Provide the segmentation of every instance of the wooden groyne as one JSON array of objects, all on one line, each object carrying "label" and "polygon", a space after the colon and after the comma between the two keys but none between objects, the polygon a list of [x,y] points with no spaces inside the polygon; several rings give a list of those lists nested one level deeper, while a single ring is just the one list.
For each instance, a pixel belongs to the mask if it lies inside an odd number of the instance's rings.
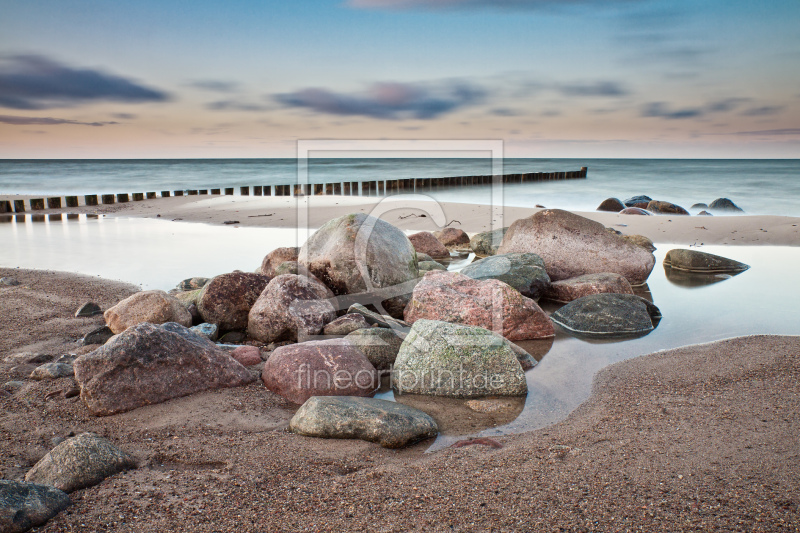
[{"label": "wooden groyne", "polygon": [[[358,196],[388,196],[398,194],[410,194],[473,186],[484,186],[494,184],[494,175],[430,178],[416,178],[385,180],[336,182],[328,183],[240,186],[239,191],[241,196],[293,196],[294,197],[315,195]],[[582,167],[579,171],[508,174],[500,176],[502,183],[524,183],[587,178],[588,167]],[[134,202],[158,198],[157,191],[146,192],[107,194],[91,194],[83,195],[83,206],[92,206]],[[31,198],[27,201],[29,210],[60,209],[64,204],[67,208],[80,206],[80,196],[65,196],[62,203],[62,197]],[[206,195],[234,195],[235,187],[226,188],[167,190],[160,192],[160,197]],[[26,211],[25,200],[1,200],[0,205],[0,213],[20,213]]]}]

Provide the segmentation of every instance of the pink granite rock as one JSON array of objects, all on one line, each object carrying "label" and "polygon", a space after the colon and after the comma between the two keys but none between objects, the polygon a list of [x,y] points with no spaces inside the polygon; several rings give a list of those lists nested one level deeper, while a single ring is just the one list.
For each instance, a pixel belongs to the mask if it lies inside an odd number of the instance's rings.
[{"label": "pink granite rock", "polygon": [[422,231],[409,236],[409,238],[417,253],[425,253],[435,259],[445,258],[449,258],[450,254],[446,247],[431,233],[426,231]]},{"label": "pink granite rock", "polygon": [[470,239],[468,235],[463,230],[456,228],[445,228],[440,231],[435,232],[434,235],[444,246],[449,247],[464,245],[469,245]]},{"label": "pink granite rock", "polygon": [[188,327],[192,325],[192,316],[177,298],[163,291],[155,290],[138,292],[119,302],[104,313],[104,318],[108,326],[114,334],[118,334],[135,325],[142,323],[162,324],[168,322],[175,322]]},{"label": "pink granite rock", "polygon": [[554,333],[554,326],[548,317],[535,301],[521,295],[518,291],[507,284],[496,279],[476,280],[455,272],[441,271],[433,271],[426,274],[414,290],[411,301],[405,311],[405,320],[410,323],[420,319],[436,320],[482,327],[496,332],[509,340],[522,340],[552,337]]},{"label": "pink granite rock", "polygon": [[209,283],[205,285],[198,299],[197,308],[204,321],[218,326],[221,332],[232,330],[243,330],[247,327],[249,311],[271,279],[267,276],[236,271],[214,277]]},{"label": "pink granite rock", "polygon": [[252,366],[261,363],[262,360],[260,354],[260,350],[254,346],[245,345],[235,348],[230,354],[231,357],[244,366]]},{"label": "pink granite rock", "polygon": [[263,260],[258,273],[271,277],[275,277],[277,275],[275,269],[283,263],[286,262],[297,261],[298,258],[299,248],[295,247],[282,247],[274,250],[267,254]]},{"label": "pink granite rock", "polygon": [[630,284],[623,275],[612,273],[599,273],[580,276],[551,283],[545,292],[545,298],[560,302],[570,302],[587,295],[605,293],[634,294]]}]

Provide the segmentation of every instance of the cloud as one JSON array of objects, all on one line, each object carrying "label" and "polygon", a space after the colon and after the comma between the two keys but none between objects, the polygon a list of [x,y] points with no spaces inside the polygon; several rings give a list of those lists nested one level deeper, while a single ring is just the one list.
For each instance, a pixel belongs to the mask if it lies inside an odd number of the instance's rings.
[{"label": "cloud", "polygon": [[645,104],[640,115],[646,117],[656,117],[668,119],[688,119],[701,117],[704,113],[703,109],[695,108],[687,108],[675,110],[671,110],[668,105],[663,102],[650,102],[652,103]]},{"label": "cloud", "polygon": [[556,86],[556,90],[565,96],[574,97],[621,97],[629,95],[629,91],[616,82],[608,81],[598,81],[591,83],[560,84]]},{"label": "cloud", "polygon": [[238,88],[238,84],[234,82],[223,81],[219,80],[199,80],[189,83],[188,85],[195,88],[213,92],[226,93],[235,92]]},{"label": "cloud", "polygon": [[222,100],[213,102],[206,105],[207,109],[215,111],[234,111],[257,112],[269,111],[271,107],[266,105],[240,102],[233,100]]},{"label": "cloud", "polygon": [[466,83],[452,83],[433,87],[419,84],[385,82],[373,84],[365,92],[356,94],[344,94],[320,88],[308,88],[294,92],[275,95],[275,100],[286,108],[305,108],[321,113],[340,115],[355,115],[387,120],[408,119],[416,119],[429,120],[459,109],[480,103],[486,94],[482,88]]},{"label": "cloud", "polygon": [[757,131],[744,131],[732,133],[735,135],[762,135],[771,136],[794,135],[800,135],[800,128],[788,128],[784,129],[763,130]]},{"label": "cloud", "polygon": [[750,98],[727,98],[725,99],[709,102],[705,107],[708,112],[728,112],[733,110],[750,101]]},{"label": "cloud", "polygon": [[135,114],[127,113],[113,113],[112,116],[119,119],[124,120],[132,120],[137,118],[139,117]]},{"label": "cloud", "polygon": [[763,106],[759,107],[756,107],[745,110],[740,114],[746,116],[764,116],[773,115],[778,113],[784,109],[784,106]]},{"label": "cloud", "polygon": [[609,4],[642,2],[644,0],[348,0],[347,5],[353,8],[383,10],[420,9],[437,10],[478,9],[513,9],[524,10],[548,7],[558,7],[567,4],[593,4],[599,6],[605,6]]},{"label": "cloud", "polygon": [[[708,102],[700,106],[672,109],[670,105],[664,102],[651,102],[646,104],[642,107],[641,116],[646,117],[656,117],[668,119],[685,119],[698,118],[708,115],[718,113],[728,113],[736,110],[748,102],[752,101],[752,98],[740,97],[732,97]],[[781,107],[767,106],[757,108],[753,108],[740,113],[740,115],[757,116],[768,114],[772,114],[782,109]]]},{"label": "cloud", "polygon": [[114,125],[119,124],[116,122],[85,122],[65,119],[45,117],[28,117],[22,116],[0,115],[0,123],[15,125],[82,125],[98,127],[108,125]]},{"label": "cloud", "polygon": [[502,117],[511,117],[523,115],[523,113],[519,111],[513,109],[507,108],[495,108],[488,111],[492,115]]},{"label": "cloud", "polygon": [[131,103],[152,102],[161,102],[169,99],[169,95],[161,91],[145,87],[127,79],[97,70],[72,68],[42,56],[34,55],[20,55],[8,57],[0,57],[0,107],[31,110],[59,107],[66,107],[98,101],[114,101]]}]

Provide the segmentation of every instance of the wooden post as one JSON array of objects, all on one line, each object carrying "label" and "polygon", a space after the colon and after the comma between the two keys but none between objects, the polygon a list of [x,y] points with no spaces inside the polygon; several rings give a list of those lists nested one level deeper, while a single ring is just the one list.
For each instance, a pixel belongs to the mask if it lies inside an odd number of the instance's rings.
[{"label": "wooden post", "polygon": [[12,212],[11,201],[7,201],[3,200],[5,201],[0,201],[0,213],[8,213]]},{"label": "wooden post", "polygon": [[263,186],[263,192],[264,196],[271,196],[273,195],[272,186],[268,185],[267,186]]},{"label": "wooden post", "polygon": [[115,202],[115,198],[113,194],[103,194],[101,197],[102,204],[114,204]]},{"label": "wooden post", "polygon": [[221,193],[221,189],[217,188],[213,188],[215,189],[210,189],[210,194],[213,195],[220,195]]},{"label": "wooden post", "polygon": [[333,194],[336,195],[341,195],[342,193],[342,184],[340,183],[337,183],[333,184]]},{"label": "wooden post", "polygon": [[91,195],[85,195],[84,198],[84,204],[87,206],[97,206],[98,204],[98,197],[95,193]]},{"label": "wooden post", "polygon": [[179,196],[184,196],[184,191],[182,190],[178,190],[174,191],[174,196],[178,197]]},{"label": "wooden post", "polygon": [[198,190],[198,194],[201,195],[208,195],[208,189],[200,189],[202,190]]},{"label": "wooden post", "polygon": [[20,213],[25,212],[25,207],[24,200],[14,200],[14,212],[16,213]]},{"label": "wooden post", "polygon": [[147,192],[146,194],[146,198],[149,199],[153,199],[157,198],[157,196],[156,192],[152,191],[154,192]]},{"label": "wooden post", "polygon": [[234,193],[234,188],[230,187],[224,189],[224,194],[227,195],[233,195]]},{"label": "wooden post", "polygon": [[39,198],[41,199],[30,199],[29,202],[31,210],[40,210],[44,209],[44,199]]},{"label": "wooden post", "polygon": [[250,190],[249,186],[244,186],[240,187],[240,194],[243,196],[249,196],[250,192]]},{"label": "wooden post", "polygon": [[119,193],[115,196],[117,197],[117,202],[120,203],[127,203],[129,200],[129,195],[126,193]]},{"label": "wooden post", "polygon": [[189,195],[198,195],[198,190],[188,190],[187,193]]},{"label": "wooden post", "polygon": [[333,195],[333,184],[331,183],[326,183],[324,189],[325,187],[325,195]]},{"label": "wooden post", "polygon": [[262,196],[263,194],[263,187],[261,186],[253,186],[253,195],[256,196]]},{"label": "wooden post", "polygon": [[133,193],[132,196],[133,201],[140,201],[144,200],[144,194],[142,193]]},{"label": "wooden post", "polygon": [[586,178],[587,177],[588,167],[581,167],[580,173],[582,178]]},{"label": "wooden post", "polygon": [[161,197],[163,198],[167,198],[171,196],[171,191],[161,191]]},{"label": "wooden post", "polygon": [[47,199],[47,208],[50,209],[57,209],[61,208],[62,204],[61,199],[60,197],[50,197],[48,198]]}]

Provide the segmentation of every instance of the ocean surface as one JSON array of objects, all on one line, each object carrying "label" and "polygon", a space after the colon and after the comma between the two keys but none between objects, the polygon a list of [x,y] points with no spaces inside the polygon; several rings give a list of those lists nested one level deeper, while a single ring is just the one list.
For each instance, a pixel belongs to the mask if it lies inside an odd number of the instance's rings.
[{"label": "ocean surface", "polygon": [[[579,170],[583,165],[589,168],[587,179],[505,185],[504,204],[511,206],[532,206],[539,204],[552,208],[593,210],[607,197],[625,198],[639,194],[676,203],[688,209],[694,203],[709,203],[719,197],[728,197],[750,214],[766,214],[800,216],[800,159],[776,160],[580,159],[536,159],[508,158],[503,161],[503,173],[550,172]],[[0,160],[0,194],[26,194],[47,195],[115,193],[286,184],[297,183],[296,159],[164,159],[160,160]],[[309,160],[309,179],[311,183],[479,175],[491,174],[491,160],[462,158],[366,158],[360,159],[320,158]],[[472,203],[489,203],[490,187],[467,187],[431,192],[436,199]]]}]

